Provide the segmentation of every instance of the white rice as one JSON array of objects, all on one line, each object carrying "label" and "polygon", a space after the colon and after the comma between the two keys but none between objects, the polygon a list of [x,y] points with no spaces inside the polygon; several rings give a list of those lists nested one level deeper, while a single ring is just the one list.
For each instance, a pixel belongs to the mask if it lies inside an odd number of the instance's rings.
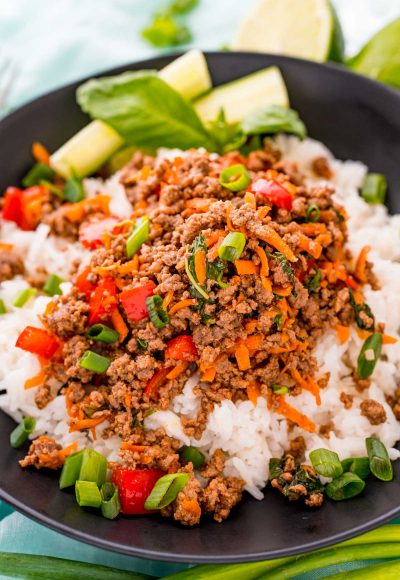
[{"label": "white rice", "polygon": [[[185,444],[193,444],[209,455],[219,447],[227,454],[225,474],[239,476],[246,481],[246,490],[259,500],[263,497],[262,491],[268,479],[268,462],[271,457],[281,456],[289,447],[289,440],[301,434],[306,440],[308,452],[319,447],[329,448],[338,452],[341,457],[365,454],[365,438],[372,435],[381,439],[388,448],[391,459],[397,459],[400,454],[393,446],[400,438],[400,426],[384,396],[394,393],[400,375],[400,343],[383,347],[383,358],[376,367],[370,387],[361,393],[354,388],[350,367],[355,365],[362,343],[356,332],[352,329],[350,340],[340,346],[333,331],[327,331],[313,353],[320,364],[319,374],[330,373],[329,385],[321,391],[322,404],[318,408],[311,393],[304,392],[293,401],[294,406],[317,424],[334,424],[329,439],[305,432],[297,427],[288,436],[286,420],[267,409],[266,401],[260,397],[256,407],[249,401],[234,404],[226,400],[217,405],[210,415],[201,440],[197,441],[184,434],[179,416],[195,417],[200,405],[199,399],[192,391],[199,377],[190,377],[180,397],[176,397],[168,411],[159,411],[149,416],[144,423],[147,428],[165,427],[167,433]],[[344,205],[349,217],[349,247],[355,255],[367,244],[372,246],[370,257],[383,289],[375,291],[366,286],[365,297],[378,321],[386,322],[385,332],[399,339],[400,303],[400,216],[389,216],[385,207],[367,205],[357,193],[368,169],[359,162],[335,160],[323,145],[311,139],[300,141],[294,137],[278,136],[275,140],[285,159],[295,161],[309,183],[318,183],[310,167],[315,157],[328,156],[334,173],[332,181],[337,201]],[[5,301],[10,313],[0,316],[0,389],[7,389],[7,394],[0,396],[0,407],[19,421],[26,414],[38,419],[34,436],[47,432],[64,446],[76,441],[82,446],[90,444],[112,460],[116,460],[121,441],[116,437],[102,439],[101,434],[106,425],[99,425],[97,440],[92,442],[90,434],[68,433],[65,398],[59,395],[41,412],[34,405],[34,390],[24,390],[24,381],[38,372],[39,366],[35,356],[14,347],[18,335],[27,324],[41,325],[37,315],[43,312],[49,299],[45,297],[34,298],[22,309],[12,307],[12,301],[19,290],[28,287],[24,280],[16,278],[0,285],[0,297]],[[11,223],[3,222],[1,239],[13,244],[25,262],[30,275],[39,267],[45,267],[48,271],[67,278],[72,263],[77,257],[87,261],[87,251],[78,243],[70,244],[49,235],[49,228],[43,224],[34,232],[21,232]],[[121,217],[130,216],[131,208],[116,175],[105,182],[95,179],[84,180],[89,197],[98,192],[111,195],[111,212]],[[387,422],[374,426],[359,412],[360,401],[368,398],[381,402],[387,414]],[[346,411],[339,397],[342,390],[354,396],[353,406]]]}]

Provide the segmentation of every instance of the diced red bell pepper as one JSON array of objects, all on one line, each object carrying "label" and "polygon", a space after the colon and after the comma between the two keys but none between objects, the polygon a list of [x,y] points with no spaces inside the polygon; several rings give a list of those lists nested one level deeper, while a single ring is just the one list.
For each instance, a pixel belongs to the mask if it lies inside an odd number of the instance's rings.
[{"label": "diced red bell pepper", "polygon": [[280,208],[290,211],[292,208],[292,196],[280,183],[275,180],[268,180],[261,178],[251,184],[250,189],[253,193],[257,193],[261,195],[271,203]]},{"label": "diced red bell pepper", "polygon": [[146,304],[146,299],[154,294],[155,283],[152,280],[142,286],[125,291],[120,294],[119,297],[121,304],[124,309],[126,314],[129,319],[136,322],[148,317],[148,312]]},{"label": "diced red bell pepper", "polygon": [[24,350],[48,359],[52,358],[61,345],[60,341],[55,336],[45,329],[27,326],[18,337],[15,346]]},{"label": "diced red bell pepper", "polygon": [[103,237],[106,231],[106,230],[111,231],[114,227],[120,220],[112,217],[107,217],[109,218],[100,219],[86,223],[80,228],[79,235],[79,241],[86,247],[93,250],[97,248],[103,244]]},{"label": "diced red bell pepper", "polygon": [[354,290],[358,290],[360,285],[359,284],[354,278],[352,275],[348,275],[347,274],[345,283],[346,285]]},{"label": "diced red bell pepper", "polygon": [[181,335],[169,341],[166,346],[165,351],[165,358],[177,361],[184,361],[191,362],[196,361],[199,357],[197,349],[192,337],[189,335]]},{"label": "diced red bell pepper", "polygon": [[79,292],[85,294],[87,299],[89,299],[91,295],[94,291],[96,289],[96,285],[88,280],[88,278],[91,273],[91,268],[87,267],[79,274],[75,280],[75,286]]},{"label": "diced red bell pepper", "polygon": [[315,263],[315,259],[313,258],[309,258],[311,259],[307,259],[307,262],[306,269],[295,268],[295,271],[296,275],[300,281],[301,282],[303,282],[308,274]]},{"label": "diced red bell pepper", "polygon": [[23,191],[14,187],[9,187],[6,191],[2,214],[3,219],[15,222],[20,229],[27,231],[34,230],[38,223],[41,211],[41,202],[47,197],[47,189],[43,186],[34,186]]},{"label": "diced red bell pepper", "polygon": [[148,382],[143,392],[151,399],[155,399],[157,397],[159,388],[166,382],[167,376],[174,367],[165,367],[158,370]]},{"label": "diced red bell pepper", "polygon": [[90,326],[103,321],[110,316],[112,312],[117,306],[117,289],[114,280],[111,278],[104,278],[95,289],[90,298],[89,303],[89,308],[90,306],[88,323]]},{"label": "diced red bell pepper", "polygon": [[166,473],[159,469],[128,469],[120,467],[113,470],[112,479],[113,483],[118,487],[120,504],[121,504],[121,511],[125,514],[133,515],[140,514],[153,513],[143,507],[147,498],[150,494],[155,484]]}]

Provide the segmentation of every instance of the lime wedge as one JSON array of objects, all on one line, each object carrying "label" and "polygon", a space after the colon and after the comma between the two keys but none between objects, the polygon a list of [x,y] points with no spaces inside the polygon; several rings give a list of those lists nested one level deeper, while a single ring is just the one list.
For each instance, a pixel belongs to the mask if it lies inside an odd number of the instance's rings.
[{"label": "lime wedge", "polygon": [[231,49],[261,52],[278,53],[318,61],[334,60],[343,62],[344,54],[344,43],[342,31],[334,9],[328,0],[259,0],[240,25],[233,42]]},{"label": "lime wedge", "polygon": [[394,21],[390,23],[373,36],[370,40],[361,50],[358,54],[350,59],[347,64],[355,71],[375,79],[392,85],[396,87],[400,87],[400,17]]}]

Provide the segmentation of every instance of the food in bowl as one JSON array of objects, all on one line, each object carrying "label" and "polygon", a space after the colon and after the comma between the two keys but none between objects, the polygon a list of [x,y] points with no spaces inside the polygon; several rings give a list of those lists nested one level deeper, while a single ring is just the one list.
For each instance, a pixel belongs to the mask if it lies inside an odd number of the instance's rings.
[{"label": "food in bowl", "polygon": [[[233,93],[254,87],[254,78],[204,96],[191,116],[186,127],[173,138],[157,126],[150,135],[149,86],[161,87],[169,97],[174,92],[160,76],[144,74],[115,80],[92,81],[79,94],[87,109],[97,108],[94,125],[50,157],[42,146],[33,146],[38,163],[25,179],[26,188],[10,187],[4,197],[1,222],[0,271],[1,408],[21,423],[11,435],[11,445],[21,447],[29,436],[33,440],[20,466],[61,470],[60,488],[74,487],[79,505],[99,508],[106,518],[157,511],[185,525],[197,525],[204,515],[222,522],[246,491],[260,500],[269,478],[274,489],[313,508],[322,505],[325,495],[334,502],[363,493],[369,474],[387,482],[392,478],[391,462],[400,456],[394,445],[400,436],[397,377],[400,354],[398,343],[398,251],[399,219],[388,215],[383,203],[385,185],[383,176],[368,174],[362,163],[336,160],[323,144],[304,137],[304,125],[288,105],[278,72],[273,70],[272,101],[262,110],[243,112],[228,98],[229,123],[220,113],[210,124],[211,112]],[[123,149],[113,156],[111,149],[135,144],[130,116],[124,130],[112,104],[127,89],[148,132],[137,137],[144,150]],[[105,162],[103,144],[112,158],[96,177],[81,178]],[[88,155],[81,143],[97,134]],[[177,119],[164,113],[165,126],[171,127]],[[131,157],[120,170],[113,172],[123,156]],[[65,161],[76,158],[76,167]]]}]

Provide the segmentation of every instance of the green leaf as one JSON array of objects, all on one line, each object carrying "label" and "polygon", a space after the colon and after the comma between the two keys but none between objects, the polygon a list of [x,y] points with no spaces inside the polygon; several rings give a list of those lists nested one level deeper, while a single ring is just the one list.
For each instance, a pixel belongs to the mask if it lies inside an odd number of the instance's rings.
[{"label": "green leaf", "polygon": [[213,152],[218,147],[203,125],[190,103],[184,99],[174,90],[157,76],[154,71],[123,72],[121,75],[90,80],[79,87],[77,93],[77,100],[82,109],[93,118],[102,120],[114,128],[125,140],[128,144],[147,149],[156,149],[160,147],[174,147],[185,149],[203,147]]},{"label": "green leaf", "polygon": [[225,115],[223,108],[221,108],[217,117],[209,126],[209,130],[212,136],[218,145],[218,148],[221,153],[226,153],[230,151],[238,149],[247,141],[247,137],[243,132],[238,124],[228,124]]},{"label": "green leaf", "polygon": [[154,18],[150,26],[142,31],[142,37],[154,46],[159,48],[179,45],[188,43],[192,38],[190,31],[185,25],[179,23],[168,14],[157,14]]},{"label": "green leaf", "polygon": [[176,14],[177,15],[182,14],[186,14],[191,11],[199,4],[199,0],[174,0],[170,5],[167,10],[172,14]]},{"label": "green leaf", "polygon": [[241,124],[241,128],[246,135],[259,135],[264,134],[287,133],[296,135],[302,139],[306,136],[307,132],[304,124],[296,111],[276,105],[272,105],[261,109],[258,109],[246,117]]}]

